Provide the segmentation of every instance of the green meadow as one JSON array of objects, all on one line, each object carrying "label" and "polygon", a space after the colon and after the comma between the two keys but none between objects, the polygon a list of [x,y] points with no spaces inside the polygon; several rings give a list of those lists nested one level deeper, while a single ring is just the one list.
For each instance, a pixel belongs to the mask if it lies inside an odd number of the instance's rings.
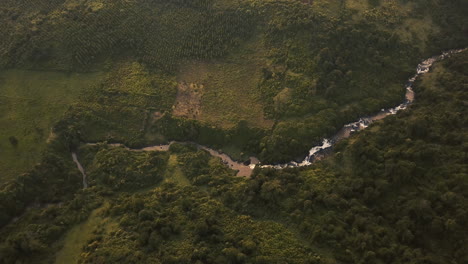
[{"label": "green meadow", "polygon": [[51,129],[55,122],[59,120],[63,114],[78,98],[83,89],[97,82],[101,77],[102,73],[74,73],[70,74],[61,72],[13,70],[0,71],[0,180],[12,179],[15,175],[28,171],[39,160],[48,140],[54,136]]}]

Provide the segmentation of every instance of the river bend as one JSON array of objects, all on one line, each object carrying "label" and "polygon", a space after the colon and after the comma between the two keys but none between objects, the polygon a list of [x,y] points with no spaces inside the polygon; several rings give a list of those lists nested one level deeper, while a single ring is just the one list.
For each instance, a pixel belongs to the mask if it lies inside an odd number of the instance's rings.
[{"label": "river bend", "polygon": [[[212,156],[220,158],[227,166],[234,170],[238,171],[237,176],[246,177],[250,176],[256,167],[281,169],[308,166],[323,155],[324,151],[329,149],[337,142],[348,137],[354,132],[362,130],[366,128],[375,121],[380,120],[390,115],[393,115],[402,110],[406,110],[411,103],[415,100],[415,94],[412,88],[416,80],[421,76],[429,72],[434,63],[449,57],[454,54],[460,53],[468,49],[465,48],[452,50],[445,52],[440,55],[429,58],[421,62],[416,69],[416,74],[409,79],[405,85],[406,91],[405,100],[399,105],[395,107],[387,109],[383,109],[379,112],[373,115],[363,117],[354,122],[347,124],[332,137],[324,139],[320,145],[312,147],[307,155],[302,162],[297,162],[293,161],[283,164],[264,165],[255,157],[250,157],[250,164],[248,165],[235,161],[226,154],[198,144],[195,144],[198,148],[209,152]],[[139,149],[131,149],[122,144],[109,144],[110,146],[119,147],[123,147],[131,151],[143,152],[152,151],[168,151],[171,144],[178,143],[176,142],[170,142],[169,144],[163,145],[152,146]],[[86,188],[88,187],[85,170],[78,160],[76,153],[72,153],[72,157],[83,177],[83,187]],[[98,145],[95,143],[89,143],[86,145]],[[179,142],[180,143],[191,143],[189,142]]]}]

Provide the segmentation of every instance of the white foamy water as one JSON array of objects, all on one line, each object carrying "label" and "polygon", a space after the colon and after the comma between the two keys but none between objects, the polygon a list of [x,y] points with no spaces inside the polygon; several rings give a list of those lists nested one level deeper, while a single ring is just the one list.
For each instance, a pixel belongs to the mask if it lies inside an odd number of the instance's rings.
[{"label": "white foamy water", "polygon": [[[445,52],[438,56],[432,57],[423,61],[417,66],[415,75],[410,78],[405,86],[406,90],[405,101],[399,105],[395,107],[387,109],[383,109],[378,113],[372,116],[362,117],[357,121],[344,125],[342,129],[330,139],[323,139],[321,144],[310,149],[309,154],[305,157],[303,161],[299,162],[292,161],[288,163],[282,164],[262,165],[257,158],[251,156],[249,166],[235,161],[226,154],[198,144],[195,144],[198,148],[207,151],[213,156],[220,158],[224,164],[233,169],[238,171],[237,176],[249,177],[255,167],[281,169],[307,166],[312,164],[316,159],[322,157],[324,151],[330,149],[334,144],[340,140],[348,137],[354,132],[365,129],[375,121],[383,119],[387,116],[395,114],[402,110],[407,109],[410,104],[412,104],[415,98],[415,94],[412,88],[416,80],[421,76],[429,72],[434,62],[442,60],[449,57],[454,54],[462,52],[468,49],[458,49]],[[151,146],[139,149],[131,149],[122,144],[108,144],[112,147],[123,147],[130,151],[142,152],[151,151],[168,151],[171,144],[177,142],[173,142],[163,145]],[[78,159],[75,153],[72,154],[73,159],[83,176],[83,187],[87,188],[86,176],[85,172]],[[99,145],[95,143],[89,143],[86,145]],[[178,142],[183,144],[192,142]]]},{"label": "white foamy water", "polygon": [[432,57],[423,61],[417,66],[415,75],[410,78],[405,86],[406,90],[405,101],[401,104],[393,108],[387,109],[383,109],[378,113],[372,116],[362,117],[357,121],[345,125],[336,135],[329,139],[323,139],[322,144],[317,146],[312,147],[309,153],[302,162],[296,162],[292,161],[284,164],[270,165],[258,165],[262,168],[274,168],[278,169],[307,166],[313,162],[317,155],[321,153],[324,150],[331,148],[333,144],[340,140],[349,137],[354,132],[365,129],[376,120],[380,120],[389,115],[393,115],[399,112],[399,111],[407,109],[410,104],[412,104],[415,98],[415,94],[412,88],[416,80],[422,75],[428,73],[435,62],[445,59],[451,55],[465,51],[466,49],[458,49],[445,52],[440,55]]}]

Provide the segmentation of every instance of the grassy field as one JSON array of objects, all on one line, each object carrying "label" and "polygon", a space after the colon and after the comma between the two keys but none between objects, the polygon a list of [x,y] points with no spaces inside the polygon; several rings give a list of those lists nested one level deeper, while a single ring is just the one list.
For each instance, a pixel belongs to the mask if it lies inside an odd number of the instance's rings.
[{"label": "grassy field", "polygon": [[218,61],[210,62],[192,62],[182,66],[178,79],[179,82],[184,82],[202,85],[203,87],[201,102],[199,113],[196,119],[225,128],[230,128],[236,125],[240,120],[246,120],[252,127],[269,128],[273,125],[273,121],[264,118],[263,107],[262,103],[260,102],[258,84],[261,79],[261,69],[265,62],[261,53],[261,49],[259,41],[253,40],[244,46],[242,52],[235,52],[222,62]]},{"label": "grassy field", "polygon": [[[51,135],[51,128],[55,122],[59,120],[70,104],[76,101],[82,89],[95,83],[102,77],[100,73],[79,74],[75,73],[71,74],[56,72],[28,71],[21,70],[9,70],[0,72],[0,181],[8,179],[31,168],[41,157],[41,153],[45,148],[47,140]],[[13,137],[18,141],[15,146]]]},{"label": "grassy field", "polygon": [[65,236],[63,243],[64,244],[61,250],[57,252],[55,262],[57,264],[67,263],[69,264],[78,263],[78,261],[82,252],[82,247],[85,246],[89,239],[93,237],[93,231],[99,228],[103,228],[107,231],[112,230],[119,227],[114,224],[107,218],[102,218],[101,213],[108,204],[106,204],[100,208],[94,210],[86,221],[71,228]]},{"label": "grassy field", "polygon": [[165,174],[165,181],[170,182],[175,182],[175,183],[180,185],[181,186],[187,186],[191,185],[190,181],[188,180],[181,169],[178,164],[177,157],[176,155],[171,155],[168,161],[168,168]]}]

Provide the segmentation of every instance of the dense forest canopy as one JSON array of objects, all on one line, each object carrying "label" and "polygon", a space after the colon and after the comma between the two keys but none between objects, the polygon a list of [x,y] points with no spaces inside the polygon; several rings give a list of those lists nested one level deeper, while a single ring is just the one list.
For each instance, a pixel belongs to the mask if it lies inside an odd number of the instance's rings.
[{"label": "dense forest canopy", "polygon": [[[449,49],[468,47],[468,5],[462,0],[370,0],[340,1],[310,0],[3,0],[0,4],[0,217],[0,263],[393,263],[467,263],[468,132],[467,93],[468,52],[464,51],[438,64],[415,84],[416,101],[409,109],[381,120],[335,145],[330,156],[307,167],[280,170],[256,168],[250,178],[240,178],[220,160],[192,143],[217,149],[244,163],[253,155],[266,164],[301,160],[312,146],[337,132],[344,124],[403,102],[406,82],[420,60]],[[138,151],[130,150],[174,141],[182,142],[171,145],[167,151]],[[85,171],[88,188],[83,188],[83,179],[70,153],[76,153]]]}]

